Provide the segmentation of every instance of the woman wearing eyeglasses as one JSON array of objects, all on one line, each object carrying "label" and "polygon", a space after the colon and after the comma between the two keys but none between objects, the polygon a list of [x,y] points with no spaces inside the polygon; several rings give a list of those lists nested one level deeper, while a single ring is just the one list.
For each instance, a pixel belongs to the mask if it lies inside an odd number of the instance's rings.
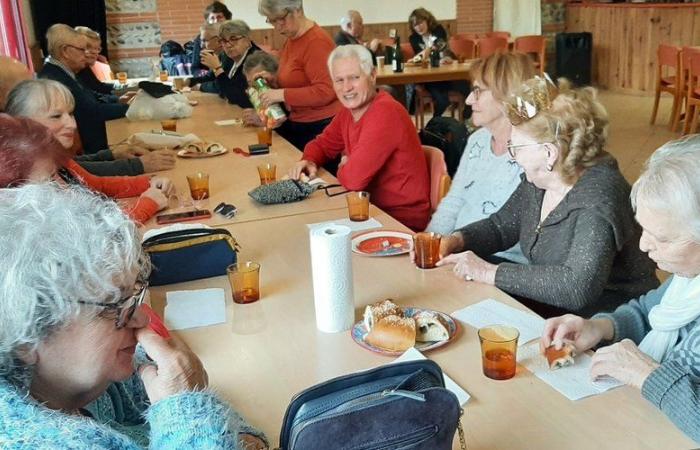
[{"label": "woman wearing eyeglasses", "polygon": [[[461,227],[488,217],[503,206],[520,182],[521,168],[509,157],[506,146],[509,141],[512,127],[506,115],[503,102],[527,80],[535,76],[536,72],[531,59],[526,55],[518,53],[496,53],[484,59],[476,61],[472,67],[472,90],[465,102],[472,108],[472,123],[480,129],[470,135],[448,193],[440,202],[426,230],[446,235]],[[516,244],[503,252],[496,253],[497,257],[518,262],[527,262]]]},{"label": "woman wearing eyeglasses", "polygon": [[148,318],[141,308],[146,286],[143,282],[149,271],[148,259],[143,253],[136,228],[114,203],[77,188],[67,189],[48,183],[0,190],[0,266],[0,361],[0,440],[5,448],[137,449],[210,448],[265,448],[264,437],[208,389],[208,376],[199,358],[175,337],[166,340],[147,328]]},{"label": "woman wearing eyeglasses", "polygon": [[[595,312],[608,310],[657,286],[654,263],[639,249],[640,231],[629,203],[630,187],[620,172],[616,162],[605,150],[608,126],[607,112],[597,99],[594,88],[573,89],[564,80],[558,90],[548,79],[536,77],[527,82],[511,96],[506,105],[508,116],[513,126],[508,151],[524,172],[521,183],[504,205],[490,217],[461,228],[443,240],[441,265],[454,264],[454,273],[461,278],[491,284],[521,299],[529,307],[547,318],[565,311],[587,316]],[[483,258],[513,246],[518,242],[529,264],[503,262],[496,264],[486,262]]]},{"label": "woman wearing eyeglasses", "polygon": [[[279,56],[278,86],[259,95],[263,106],[283,102],[289,112],[289,117],[276,131],[301,151],[307,144],[323,131],[341,107],[333,88],[326,64],[329,56],[336,46],[330,36],[314,22],[304,15],[303,0],[260,0],[258,10],[260,14],[267,17],[267,22],[273,26],[275,30],[287,38]],[[252,74],[252,79],[263,75],[272,86],[274,80],[270,73],[262,72],[258,74]]]}]

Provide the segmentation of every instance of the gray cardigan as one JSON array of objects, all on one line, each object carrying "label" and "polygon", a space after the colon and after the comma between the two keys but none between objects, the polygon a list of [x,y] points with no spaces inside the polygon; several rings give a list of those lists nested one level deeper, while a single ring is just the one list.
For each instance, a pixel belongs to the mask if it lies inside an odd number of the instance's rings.
[{"label": "gray cardigan", "polygon": [[[700,442],[700,318],[697,318],[679,331],[679,339],[674,348],[657,369],[652,372],[642,386],[642,395],[666,414],[673,423],[696,442]],[[606,318],[612,321],[614,329],[613,343],[628,338],[639,344],[651,328],[648,318],[650,310],[660,302],[672,279],[670,277],[662,286],[620,307],[610,314],[598,314],[593,318]]]},{"label": "gray cardigan", "polygon": [[144,168],[143,164],[139,158],[133,158],[117,160],[114,159],[112,151],[108,149],[104,149],[92,154],[88,154],[78,155],[74,158],[77,163],[90,173],[100,176],[134,176],[144,174]]},{"label": "gray cardigan", "polygon": [[653,262],[639,249],[640,227],[636,224],[629,200],[630,186],[619,171],[616,161],[611,157],[607,157],[598,164],[586,170],[569,192],[541,224],[540,215],[544,191],[527,181],[523,174],[521,183],[501,209],[488,218],[459,229],[466,244],[465,250],[471,250],[483,257],[509,248],[519,241],[523,254],[531,264],[500,263],[496,273],[496,286],[509,293],[587,316],[598,311],[609,310],[658,286]]}]

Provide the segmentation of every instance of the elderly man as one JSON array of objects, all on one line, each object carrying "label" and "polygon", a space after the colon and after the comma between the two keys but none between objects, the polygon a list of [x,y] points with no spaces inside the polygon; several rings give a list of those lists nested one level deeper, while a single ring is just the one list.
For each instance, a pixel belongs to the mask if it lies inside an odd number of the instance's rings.
[{"label": "elderly man", "polygon": [[113,103],[102,103],[97,100],[94,92],[84,87],[76,78],[76,74],[86,67],[87,38],[70,27],[63,24],[55,24],[49,28],[46,34],[49,54],[44,67],[39,74],[40,78],[52,79],[65,85],[71,92],[75,100],[75,117],[84,152],[93,153],[108,147],[105,121],[123,117],[128,109],[128,105]]},{"label": "elderly man", "polygon": [[[200,28],[200,40],[204,48],[198,51],[196,56],[199,61],[199,69],[192,72],[194,76],[185,80],[185,84],[196,90],[209,93],[220,93],[219,88],[215,80],[214,69],[222,65],[219,59],[222,49],[222,45],[219,36],[220,23],[214,23],[212,24],[203,24]],[[225,56],[222,56],[223,62],[230,69],[231,63]],[[219,63],[214,65],[213,61],[214,57]]]},{"label": "elderly man", "polygon": [[336,45],[346,45],[357,44],[364,45],[374,55],[379,47],[380,43],[379,39],[373,39],[368,42],[364,42],[362,38],[364,30],[363,19],[359,12],[355,10],[349,10],[344,17],[341,18],[340,25],[341,29],[334,38]]},{"label": "elderly man", "polygon": [[2,69],[0,72],[0,112],[4,111],[6,106],[7,98],[14,87],[22,81],[33,78],[33,74],[26,65],[8,56],[0,55],[0,66]]},{"label": "elderly man", "polygon": [[337,177],[345,188],[354,191],[368,191],[372,202],[413,230],[423,230],[428,222],[430,211],[429,193],[430,189],[427,164],[413,124],[404,107],[385,92],[376,90],[376,72],[372,64],[370,51],[359,45],[338,46],[329,56],[328,66],[336,95],[344,107],[319,136],[306,145],[302,158],[290,172],[290,177],[298,179],[304,171],[313,178],[320,166],[342,154]]}]

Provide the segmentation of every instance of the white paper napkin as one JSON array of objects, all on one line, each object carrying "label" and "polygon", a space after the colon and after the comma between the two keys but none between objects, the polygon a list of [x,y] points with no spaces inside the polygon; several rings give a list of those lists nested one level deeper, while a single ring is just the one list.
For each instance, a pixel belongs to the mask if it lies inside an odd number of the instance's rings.
[{"label": "white paper napkin", "polygon": [[468,306],[453,313],[453,317],[477,329],[491,325],[504,325],[513,327],[518,329],[520,334],[517,345],[521,346],[534,339],[541,337],[545,321],[540,317],[514,308],[492,299],[486,299],[476,304]]},{"label": "white paper napkin", "polygon": [[165,325],[172,330],[178,330],[213,325],[226,322],[226,316],[225,297],[224,290],[220,288],[211,288],[208,289],[166,292],[166,297],[167,303],[164,314],[165,320]]}]

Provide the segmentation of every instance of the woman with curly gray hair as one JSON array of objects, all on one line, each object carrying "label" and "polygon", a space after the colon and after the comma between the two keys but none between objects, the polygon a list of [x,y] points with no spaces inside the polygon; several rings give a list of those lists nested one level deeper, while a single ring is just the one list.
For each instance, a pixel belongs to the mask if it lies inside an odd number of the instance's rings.
[{"label": "woman with curly gray hair", "polygon": [[[586,316],[601,310],[608,310],[657,286],[653,262],[639,249],[640,228],[635,222],[629,200],[630,187],[620,172],[616,162],[605,150],[608,126],[607,112],[597,99],[594,88],[572,89],[564,79],[558,88],[547,78],[537,77],[528,81],[506,101],[506,110],[513,127],[507,148],[511,158],[523,168],[522,181],[506,203],[490,217],[463,227],[444,239],[440,254],[446,255],[439,264],[453,264],[456,276],[493,285],[517,297],[530,308],[546,317],[571,312]],[[483,258],[518,244],[530,264],[493,261],[488,263]]]},{"label": "woman with curly gray hair", "polygon": [[148,261],[142,250],[135,225],[115,203],[94,195],[81,188],[64,188],[47,183],[0,190],[0,296],[0,442],[4,448],[134,449],[207,448],[263,448],[265,444],[258,433],[207,389],[208,377],[200,361],[185,345],[175,338],[166,340],[147,328],[148,318],[141,306],[147,290]]}]

